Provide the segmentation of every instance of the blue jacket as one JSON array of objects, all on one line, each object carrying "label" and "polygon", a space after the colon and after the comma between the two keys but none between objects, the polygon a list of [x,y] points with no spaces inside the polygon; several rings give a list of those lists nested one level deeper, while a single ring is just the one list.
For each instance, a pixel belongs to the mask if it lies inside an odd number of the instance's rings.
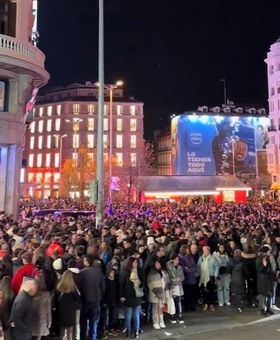
[{"label": "blue jacket", "polygon": [[[209,271],[209,275],[210,277],[213,276],[216,278],[218,277],[219,273],[219,266],[217,260],[211,255],[209,255],[208,266]],[[198,263],[199,273],[201,272],[201,266],[204,259],[204,258],[202,255],[199,259]]]}]

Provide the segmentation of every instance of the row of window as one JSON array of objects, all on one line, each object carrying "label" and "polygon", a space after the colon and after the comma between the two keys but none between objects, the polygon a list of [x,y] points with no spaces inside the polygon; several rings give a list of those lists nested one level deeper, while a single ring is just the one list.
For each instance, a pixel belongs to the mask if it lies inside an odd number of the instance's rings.
[{"label": "row of window", "polygon": [[[88,148],[94,148],[95,146],[95,135],[93,134],[88,134],[87,137],[87,144]],[[72,144],[73,148],[79,148],[80,144],[80,135],[75,133],[72,137]],[[116,140],[116,148],[123,148],[123,135],[120,135],[120,134],[115,136]],[[136,148],[137,146],[137,139],[136,135],[131,135],[130,138],[130,148]],[[46,148],[51,150],[52,146],[52,137],[56,137],[57,136],[47,135],[46,138]],[[44,135],[39,135],[37,141],[37,147],[38,149],[42,149],[44,140],[43,139]],[[106,134],[107,135],[103,135],[103,147],[108,149],[109,145],[108,135]],[[30,138],[30,142],[29,147],[32,151],[35,147],[35,138],[36,137],[32,136]],[[59,138],[55,138],[55,148],[59,148]]]},{"label": "row of window", "polygon": [[[36,165],[36,167],[40,167],[45,166],[46,167],[50,167],[52,163],[52,154],[50,153],[46,153],[45,155],[44,166],[43,164],[43,156],[40,152],[40,154],[37,154]],[[60,155],[59,153],[55,153],[54,156],[54,167],[57,168],[60,166]],[[28,162],[28,166],[30,167],[34,167],[35,165],[35,163],[34,154],[29,154]]]},{"label": "row of window", "polygon": [[53,177],[53,181],[56,183],[58,183],[60,179],[60,173],[54,173],[53,176],[51,172],[43,173],[45,174],[41,173],[37,172],[39,173],[28,173],[28,182],[31,183],[35,181],[35,182],[39,184],[40,183],[50,183],[52,179],[52,175]]},{"label": "row of window", "polygon": [[[36,163],[36,167],[40,168],[40,167],[44,166],[45,167],[50,167],[53,161],[51,153],[46,153],[44,158],[45,158],[43,163],[43,156],[40,152],[40,154],[37,154]],[[123,153],[116,153],[115,156],[116,156],[117,164],[119,167],[123,166]],[[54,157],[54,166],[55,168],[59,168],[60,164],[60,154],[55,152]],[[34,167],[35,165],[35,155],[33,154],[29,154],[28,162],[28,166],[30,167]],[[130,162],[132,166],[136,166],[137,162],[137,157],[136,153],[130,153]],[[77,160],[78,154],[79,153],[73,153],[72,156],[73,160]],[[88,155],[93,161],[94,159],[94,153],[88,153]],[[108,153],[104,153],[104,160],[108,162]]]},{"label": "row of window", "polygon": [[271,76],[274,72],[275,71],[279,71],[280,69],[280,64],[277,64],[277,66],[276,64],[274,68],[274,65],[270,65],[269,68],[269,73]]},{"label": "row of window", "polygon": [[[57,115],[61,115],[62,109],[62,108],[61,104],[57,105],[50,105],[46,107],[40,107],[37,109],[35,109],[35,116],[36,114],[36,110],[38,110],[38,114],[41,118],[42,117],[46,114],[48,116]],[[121,115],[124,113],[124,106],[120,104],[118,104],[113,106],[114,114]],[[96,114],[98,111],[98,105],[88,104],[87,107],[87,113],[90,114]],[[73,104],[72,107],[72,112],[75,116],[81,113],[81,104]],[[139,113],[136,105],[130,105],[129,108],[129,112],[131,115],[135,115]],[[104,113],[105,115],[109,114],[109,105],[105,103],[104,108]]]},{"label": "row of window", "polygon": [[[51,119],[46,120],[46,130],[47,132],[56,131],[60,131],[61,129],[61,119],[59,118],[54,120],[54,127],[52,124],[53,124],[53,120]],[[87,123],[87,127],[88,131],[94,131],[95,127],[95,123],[94,118],[88,118]],[[134,133],[137,129],[137,119],[130,119],[130,131]],[[123,129],[123,119],[119,118],[117,119],[116,120],[116,130],[118,131],[122,131]],[[41,134],[44,130],[44,120],[37,121],[38,125],[37,130]],[[108,118],[104,118],[103,125],[104,132],[109,130],[109,122]],[[36,123],[34,120],[30,125],[30,132],[35,134],[36,130]],[[79,131],[80,127],[80,123],[74,122],[73,123],[73,130]]]}]

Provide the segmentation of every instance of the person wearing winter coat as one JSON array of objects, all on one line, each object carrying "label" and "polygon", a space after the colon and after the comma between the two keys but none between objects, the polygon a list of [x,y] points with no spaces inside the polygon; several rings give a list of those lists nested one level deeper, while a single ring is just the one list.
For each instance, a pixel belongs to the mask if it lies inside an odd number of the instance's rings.
[{"label": "person wearing winter coat", "polygon": [[179,264],[179,259],[178,255],[174,255],[168,263],[167,266],[167,272],[168,272],[171,284],[171,291],[175,306],[175,314],[171,315],[171,323],[175,323],[177,322],[181,324],[185,322],[183,320],[182,317],[182,305],[181,301],[184,294],[183,287],[182,282],[183,284],[184,278],[184,273],[182,268]]},{"label": "person wearing winter coat", "polygon": [[[143,289],[143,276],[141,271],[138,265],[138,258],[131,256],[125,269],[120,273],[119,282],[120,301],[123,303],[125,311],[124,332],[127,337],[131,335],[133,331],[135,337],[138,338],[140,334],[140,322],[141,306],[143,302],[143,298],[144,294]],[[133,330],[131,327],[131,322],[133,318]]]},{"label": "person wearing winter coat", "polygon": [[95,255],[91,254],[87,254],[84,260],[84,263],[86,268],[80,271],[79,277],[81,297],[82,301],[81,314],[81,340],[85,340],[88,326],[89,323],[89,335],[90,339],[95,340],[97,339],[97,329],[100,316],[100,303],[104,295],[105,291],[105,277],[102,271],[102,263]]},{"label": "person wearing winter coat", "polygon": [[271,300],[273,293],[273,279],[272,281],[273,274],[269,258],[270,254],[268,253],[270,252],[269,248],[264,246],[260,249],[259,254],[256,261],[257,277],[257,286],[258,292],[260,296],[260,301],[261,313],[265,316],[272,315],[275,313],[271,309]]},{"label": "person wearing winter coat", "polygon": [[166,299],[165,292],[165,281],[161,264],[157,259],[152,266],[147,278],[147,283],[149,291],[149,301],[152,305],[152,315],[153,325],[154,329],[158,330],[162,328],[166,328],[164,321],[163,311],[163,307],[165,303]]},{"label": "person wearing winter coat", "polygon": [[214,256],[210,255],[210,248],[207,246],[203,246],[203,255],[199,258],[198,265],[199,272],[200,278],[199,285],[202,289],[203,293],[204,312],[210,307],[210,311],[215,311],[214,305],[215,299],[215,282],[218,277],[219,271],[219,267],[217,261]]},{"label": "person wearing winter coat", "polygon": [[1,306],[0,304],[0,318],[4,335],[4,339],[10,339],[10,319],[9,321],[14,298],[14,294],[11,288],[11,277],[7,276],[4,276],[1,281],[0,284]]},{"label": "person wearing winter coat", "polygon": [[13,340],[31,340],[32,338],[33,311],[33,298],[37,292],[37,285],[34,279],[24,279],[19,292],[17,296],[14,301],[11,312],[10,321],[10,325],[11,327],[10,332]]},{"label": "person wearing winter coat", "polygon": [[257,279],[256,260],[257,256],[255,251],[253,247],[251,246],[247,246],[249,247],[245,247],[241,254],[243,263],[244,272],[246,284],[246,298],[249,306],[256,307],[257,287]]},{"label": "person wearing winter coat", "polygon": [[36,281],[38,285],[38,291],[33,300],[33,317],[32,336],[37,340],[41,340],[42,337],[46,337],[50,334],[51,320],[52,320],[51,315],[51,297],[50,293],[46,289],[45,279],[42,273],[41,273],[39,278]]},{"label": "person wearing winter coat", "polygon": [[246,292],[245,280],[244,271],[244,263],[241,256],[241,250],[237,249],[234,252],[234,254],[230,264],[231,280],[231,292],[233,305],[236,307],[239,312],[242,312],[242,302]]},{"label": "person wearing winter coat", "polygon": [[230,260],[226,252],[225,253],[225,248],[223,244],[222,244],[218,246],[218,251],[213,253],[213,255],[217,261],[219,268],[219,274],[217,280],[217,284],[218,302],[220,307],[224,306],[225,303],[228,307],[230,304],[230,279],[229,266]]},{"label": "person wearing winter coat", "polygon": [[12,279],[11,285],[13,290],[16,295],[19,291],[24,277],[35,278],[39,276],[39,271],[37,267],[32,264],[32,257],[31,253],[27,252],[23,254],[21,258],[23,263],[23,266],[18,269],[15,273]]},{"label": "person wearing winter coat", "polygon": [[60,335],[59,339],[62,340],[66,339],[68,340],[72,340],[73,336],[74,328],[76,324],[76,314],[77,306],[80,302],[80,297],[79,293],[76,288],[71,270],[66,270],[63,274],[57,286],[56,299],[56,307],[58,310],[58,319],[60,330]]}]

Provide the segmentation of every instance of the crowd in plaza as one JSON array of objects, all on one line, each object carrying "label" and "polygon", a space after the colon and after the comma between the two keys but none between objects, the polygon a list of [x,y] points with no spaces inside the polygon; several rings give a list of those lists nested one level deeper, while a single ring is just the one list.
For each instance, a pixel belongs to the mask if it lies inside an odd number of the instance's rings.
[{"label": "crowd in plaza", "polygon": [[[0,312],[1,330],[0,339],[27,340],[35,339],[90,340],[119,336],[139,338],[148,323],[156,330],[164,329],[168,323],[183,324],[187,317],[187,312],[199,310],[212,313],[218,308],[232,308],[232,313],[240,313],[246,308],[254,308],[265,316],[271,315],[277,310],[280,264],[280,203],[276,201],[256,201],[243,204],[203,202],[198,199],[186,202],[174,203],[170,202],[135,204],[128,207],[120,204],[114,206],[114,211],[104,212],[104,222],[96,230],[94,208],[84,200],[54,200],[28,201],[21,202],[21,216],[17,221],[0,211]],[[43,209],[62,209],[92,210],[92,215],[58,216],[51,213],[41,215],[34,212]]]}]

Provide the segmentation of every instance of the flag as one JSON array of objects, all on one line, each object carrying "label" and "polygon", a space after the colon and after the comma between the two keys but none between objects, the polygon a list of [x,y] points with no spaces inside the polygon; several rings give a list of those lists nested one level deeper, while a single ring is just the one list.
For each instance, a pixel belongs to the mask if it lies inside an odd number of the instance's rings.
[{"label": "flag", "polygon": [[111,183],[110,187],[111,191],[120,191],[120,178],[118,177],[112,177],[111,182]]},{"label": "flag", "polygon": [[109,216],[113,216],[114,211],[113,210],[113,206],[112,202],[110,202],[109,207],[109,212],[108,210]]}]

